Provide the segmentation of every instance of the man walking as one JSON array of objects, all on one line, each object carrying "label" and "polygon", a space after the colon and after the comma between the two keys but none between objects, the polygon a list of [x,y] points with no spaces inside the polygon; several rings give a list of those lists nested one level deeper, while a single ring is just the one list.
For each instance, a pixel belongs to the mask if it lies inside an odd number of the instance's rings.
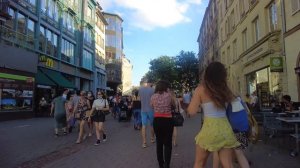
[{"label": "man walking", "polygon": [[[141,102],[141,109],[142,127],[142,138],[143,142],[142,147],[145,148],[147,147],[146,136],[146,126],[148,125],[150,125],[151,131],[151,142],[153,143],[155,142],[154,138],[153,121],[154,117],[154,113],[153,109],[150,104],[151,100],[151,96],[154,94],[154,90],[151,86],[151,83],[147,82],[148,81],[143,81],[143,85],[139,90],[139,95]],[[148,123],[149,121],[149,124]]]}]

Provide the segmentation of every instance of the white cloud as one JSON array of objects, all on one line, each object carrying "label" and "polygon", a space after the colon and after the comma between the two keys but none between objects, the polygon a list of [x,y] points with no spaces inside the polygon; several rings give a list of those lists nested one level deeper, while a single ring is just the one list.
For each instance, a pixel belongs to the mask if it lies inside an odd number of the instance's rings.
[{"label": "white cloud", "polygon": [[201,4],[201,0],[142,0],[100,0],[99,2],[101,6],[103,6],[104,11],[108,10],[108,9],[117,7],[122,10],[122,13],[126,15],[126,20],[129,24],[142,29],[149,31],[159,27],[163,27],[163,28],[172,26],[179,23],[184,23],[189,22],[192,20],[185,15],[187,11],[191,5],[197,5]]}]

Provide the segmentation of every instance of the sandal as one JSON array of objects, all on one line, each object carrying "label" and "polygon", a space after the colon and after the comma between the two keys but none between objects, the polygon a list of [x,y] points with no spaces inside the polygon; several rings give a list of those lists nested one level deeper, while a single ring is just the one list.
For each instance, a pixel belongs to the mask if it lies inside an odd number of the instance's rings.
[{"label": "sandal", "polygon": [[80,144],[81,142],[82,141],[78,140],[77,139],[76,144]]},{"label": "sandal", "polygon": [[143,143],[142,147],[145,148],[147,147],[147,144],[145,143]]},{"label": "sandal", "polygon": [[151,143],[155,143],[155,139],[153,138],[151,138]]}]

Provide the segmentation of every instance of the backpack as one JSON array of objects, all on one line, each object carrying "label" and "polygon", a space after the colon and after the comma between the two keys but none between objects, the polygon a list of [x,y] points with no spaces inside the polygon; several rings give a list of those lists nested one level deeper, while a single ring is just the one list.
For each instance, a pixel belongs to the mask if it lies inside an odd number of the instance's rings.
[{"label": "backpack", "polygon": [[248,132],[250,127],[249,124],[248,118],[248,114],[245,106],[240,97],[238,97],[235,99],[227,105],[226,110],[226,114],[229,122],[234,132]]}]

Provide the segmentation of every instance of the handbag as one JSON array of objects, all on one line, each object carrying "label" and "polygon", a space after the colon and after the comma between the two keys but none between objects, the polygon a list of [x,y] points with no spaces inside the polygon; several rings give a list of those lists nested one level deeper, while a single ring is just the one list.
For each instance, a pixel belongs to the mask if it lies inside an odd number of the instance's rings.
[{"label": "handbag", "polygon": [[[107,115],[111,112],[108,110],[103,110],[102,113],[103,111],[104,115]],[[108,107],[107,106],[106,101],[105,99],[105,104],[104,108]]]},{"label": "handbag", "polygon": [[173,107],[172,110],[172,115],[173,125],[176,127],[183,126],[184,120],[184,118],[180,112],[176,112],[175,108],[176,110],[176,108]]},{"label": "handbag", "polygon": [[232,102],[228,103],[226,110],[226,114],[229,122],[234,132],[248,132],[250,127],[249,126],[248,116],[246,108],[244,104],[245,104],[241,99],[240,97],[235,98]]}]

